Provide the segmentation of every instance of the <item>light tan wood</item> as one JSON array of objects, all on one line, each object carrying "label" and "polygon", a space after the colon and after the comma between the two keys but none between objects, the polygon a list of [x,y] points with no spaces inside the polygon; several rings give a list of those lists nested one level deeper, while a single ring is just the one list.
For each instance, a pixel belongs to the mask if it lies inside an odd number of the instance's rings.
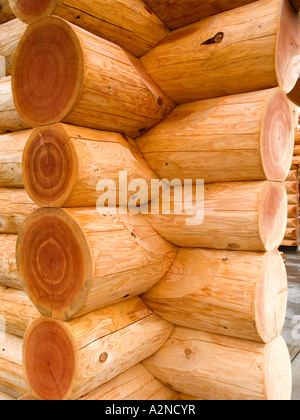
[{"label": "light tan wood", "polygon": [[12,75],[12,86],[16,108],[24,121],[35,127],[57,122],[63,122],[96,129],[119,132],[135,138],[167,116],[170,111],[175,106],[148,76],[138,59],[128,53],[117,45],[113,44],[59,18],[51,16],[33,23],[26,31],[16,51]]},{"label": "light tan wood", "polygon": [[292,384],[290,359],[288,349],[282,337],[277,338],[267,345],[223,336],[180,327],[176,327],[167,343],[155,354],[142,363],[162,382],[171,384],[174,388],[184,393],[193,395],[206,400],[290,400]]},{"label": "light tan wood", "polygon": [[5,393],[0,391],[0,401],[14,401],[17,399]]},{"label": "light tan wood", "polygon": [[174,29],[194,23],[204,19],[210,16],[215,15],[230,9],[237,8],[256,0],[144,0],[154,12],[172,29]]},{"label": "light tan wood", "polygon": [[142,401],[149,400],[161,400],[161,401],[178,399],[178,392],[174,391],[167,387],[158,380],[141,364],[138,364],[118,376],[82,397],[78,400],[134,400]]},{"label": "light tan wood", "polygon": [[0,355],[0,391],[3,392],[16,399],[29,392],[25,380],[22,364],[22,338],[9,334],[0,334],[0,346],[1,350]]},{"label": "light tan wood", "polygon": [[0,78],[4,78],[6,75],[6,62],[5,57],[1,56],[0,57]]},{"label": "light tan wood", "polygon": [[22,173],[22,157],[24,148],[28,138],[32,130],[23,130],[25,131],[16,132],[8,134],[4,134],[0,136],[0,187],[17,188],[23,188],[24,186],[23,178]]},{"label": "light tan wood", "polygon": [[17,399],[20,401],[35,401],[40,400],[34,397],[30,394],[27,394]]},{"label": "light tan wood", "polygon": [[281,333],[285,320],[287,301],[287,276],[285,266],[279,252],[257,253],[180,248],[175,261],[163,280],[147,293],[143,295],[143,299],[155,313],[174,324],[205,331],[266,343],[271,341]]},{"label": "light tan wood", "polygon": [[12,66],[15,52],[18,45],[27,27],[27,25],[22,22],[18,19],[13,20],[8,22],[0,25],[0,55],[4,56],[6,60],[6,76],[11,75]]},{"label": "light tan wood", "polygon": [[17,234],[19,231],[21,225],[27,217],[31,212],[37,209],[37,205],[33,203],[24,189],[6,188],[0,188],[0,234]]},{"label": "light tan wood", "polygon": [[11,76],[0,79],[0,134],[23,130],[30,128],[30,126],[23,121],[19,115],[15,107],[12,94],[11,81]]},{"label": "light tan wood", "polygon": [[49,126],[37,128],[33,130],[24,150],[23,169],[23,176],[26,190],[31,198],[42,207],[95,207],[101,192],[97,191],[97,185],[100,180],[109,179],[115,183],[116,188],[109,200],[113,199],[117,205],[127,206],[131,202],[131,198],[137,192],[128,192],[124,198],[119,182],[120,172],[127,171],[126,180],[127,184],[136,179],[142,179],[147,182],[149,193],[145,192],[145,196],[140,198],[141,204],[146,203],[150,200],[151,180],[157,178],[139,152],[135,150],[136,146],[131,139],[126,138],[122,134],[98,131],[85,128],[61,124],[55,124]]},{"label": "light tan wood", "polygon": [[25,289],[32,301],[43,315],[63,320],[67,320],[136,296],[150,289],[165,275],[175,258],[177,249],[161,238],[145,220],[142,215],[134,216],[129,215],[105,216],[92,209],[40,209],[30,215],[23,224],[18,236],[16,255],[19,275]]},{"label": "light tan wood", "polygon": [[142,0],[102,0],[94,1],[72,0],[47,0],[39,1],[38,6],[30,0],[9,0],[12,9],[17,17],[28,24],[47,16],[54,15],[59,16],[102,38],[106,39],[119,45],[132,54],[137,56],[141,56],[156,46],[161,40],[165,38],[169,31],[167,27],[146,5]]},{"label": "light tan wood", "polygon": [[137,139],[138,146],[151,167],[161,179],[192,179],[194,183],[198,179],[204,179],[206,183],[229,181],[269,180],[278,181],[284,181],[290,169],[292,160],[294,141],[294,130],[290,106],[285,94],[280,88],[266,90],[208,100],[199,101],[177,107],[165,120]]},{"label": "light tan wood", "polygon": [[0,0],[0,24],[2,24],[15,18],[15,17],[14,13],[13,13],[9,3],[9,0]]},{"label": "light tan wood", "polygon": [[299,243],[297,240],[291,240],[285,239],[283,240],[281,245],[283,246],[290,247],[297,247],[298,249]]},{"label": "light tan wood", "polygon": [[[41,399],[78,399],[132,367],[158,350],[166,341],[173,329],[172,325],[153,314],[140,298],[134,298],[129,301],[87,315],[70,322],[66,323],[43,317],[31,324],[24,339],[23,350],[23,364],[30,393]],[[55,360],[52,354],[56,355]]]},{"label": "light tan wood", "polygon": [[144,213],[149,212],[145,217],[156,231],[167,240],[175,245],[184,247],[222,249],[246,251],[268,251],[278,248],[284,236],[287,220],[287,196],[284,183],[262,181],[260,182],[252,182],[209,184],[205,185],[204,192],[204,202],[201,196],[197,198],[196,189],[186,188],[184,204],[180,196],[181,187],[174,187],[175,194],[171,197],[170,214],[165,214],[161,211],[155,214],[156,210],[166,203],[163,193],[158,199],[152,201],[150,210],[145,206],[141,209]]},{"label": "light tan wood", "polygon": [[16,336],[23,337],[27,328],[33,320],[37,319],[40,315],[24,291],[14,289],[0,286],[0,319],[3,324],[5,333],[8,333]]},{"label": "light tan wood", "polygon": [[298,13],[294,11],[288,0],[262,0],[208,18],[189,26],[174,31],[161,43],[150,52],[143,56],[141,60],[149,74],[167,95],[177,103],[186,103],[198,100],[264,89],[279,86],[287,93],[291,91],[297,82],[300,50],[300,18]]},{"label": "light tan wood", "polygon": [[0,285],[13,288],[22,290],[23,288],[22,284],[19,279],[17,270],[15,252],[17,239],[17,235],[0,234]]}]

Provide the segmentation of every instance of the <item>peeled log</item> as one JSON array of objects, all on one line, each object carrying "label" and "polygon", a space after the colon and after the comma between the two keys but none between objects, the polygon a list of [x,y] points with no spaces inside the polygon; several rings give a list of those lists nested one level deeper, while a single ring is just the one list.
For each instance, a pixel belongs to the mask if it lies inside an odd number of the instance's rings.
[{"label": "peeled log", "polygon": [[54,15],[58,16],[100,37],[115,43],[134,55],[141,56],[156,46],[160,41],[166,37],[169,31],[165,24],[150,10],[142,0],[100,0],[96,1],[72,0],[45,0],[39,1],[38,5],[30,0],[9,0],[12,9],[18,18],[28,24],[47,16]]},{"label": "peeled log", "polygon": [[0,136],[0,187],[15,188],[23,188],[24,186],[23,178],[22,173],[22,157],[24,148],[28,138],[32,130],[25,130],[23,131],[17,132],[4,135],[4,134]]},{"label": "peeled log", "polygon": [[287,276],[282,257],[278,251],[266,253],[253,253],[181,248],[178,253],[175,261],[162,281],[144,295],[143,299],[152,310],[161,317],[177,325],[214,333],[261,342],[269,342],[280,334],[284,325],[287,301]]},{"label": "peeled log", "polygon": [[23,288],[22,284],[19,279],[17,270],[15,252],[16,249],[17,235],[11,235],[1,234],[0,237],[0,285],[13,288],[22,290]]},{"label": "peeled log", "polygon": [[2,24],[13,19],[15,19],[15,17],[14,13],[13,13],[9,3],[9,0],[0,0],[0,24]]},{"label": "peeled log", "polygon": [[[126,182],[130,183],[133,179],[142,179],[147,182],[150,192],[151,180],[157,178],[135,147],[134,141],[121,134],[108,132],[102,132],[85,128],[61,124],[57,124],[34,129],[31,134],[25,147],[23,157],[23,173],[25,188],[30,197],[41,207],[95,207],[98,199],[101,194],[96,188],[100,180],[108,179],[115,182],[117,195],[121,197],[119,181],[119,174],[123,171],[127,172]],[[130,192],[124,200],[115,200],[117,205],[127,205],[130,200]],[[143,203],[147,203],[150,199],[146,193]],[[132,192],[131,196],[136,193]]]},{"label": "peeled log", "polygon": [[28,217],[22,226],[18,236],[16,253],[19,276],[29,297],[43,315],[64,320],[68,320],[146,292],[156,284],[165,275],[175,258],[177,250],[156,233],[141,215],[135,216],[127,215],[113,216],[100,214],[94,209],[39,209]]},{"label": "peeled log", "polygon": [[167,24],[170,29],[174,29],[194,23],[216,14],[251,3],[256,0],[144,0],[154,12]]},{"label": "peeled log", "polygon": [[1,56],[0,57],[0,78],[4,78],[6,75],[6,62],[5,57]]},{"label": "peeled log", "polygon": [[22,365],[22,338],[7,333],[2,335],[0,331],[0,346],[1,350],[0,355],[0,391],[5,393],[16,399],[28,393]]},{"label": "peeled log", "polygon": [[269,180],[276,181],[284,181],[290,169],[292,160],[294,143],[294,130],[290,106],[285,94],[280,88],[267,90],[195,102],[179,106],[162,122],[138,139],[137,143],[143,155],[156,174],[162,179],[192,179],[194,183],[198,179],[204,179],[205,183],[229,181]]},{"label": "peeled log", "polygon": [[16,336],[23,337],[27,328],[33,320],[37,319],[40,315],[24,291],[9,288],[0,286],[0,323],[4,329],[4,332],[7,333],[12,334]]},{"label": "peeled log", "polygon": [[178,399],[179,393],[167,387],[158,380],[141,364],[138,364],[123,373],[84,396],[78,399],[81,400],[133,400],[145,401],[146,400],[161,400],[161,401]]},{"label": "peeled log", "polygon": [[11,84],[11,77],[0,78],[0,134],[23,130],[30,128],[30,126],[23,121],[19,115],[15,107],[13,99]]},{"label": "peeled log", "polygon": [[61,122],[102,130],[121,132],[131,137],[136,137],[165,118],[175,104],[155,85],[137,59],[117,45],[95,36],[57,17],[50,16],[33,23],[26,31],[16,51],[12,74],[12,86],[15,105],[22,118],[33,127]]},{"label": "peeled log", "polygon": [[151,77],[169,97],[178,103],[186,103],[198,100],[270,88],[279,86],[287,93],[291,91],[297,82],[300,50],[300,16],[293,9],[288,0],[262,0],[203,20],[195,24],[174,31],[161,43],[150,52],[143,56],[141,61]]},{"label": "peeled log", "polygon": [[186,394],[190,394],[205,400],[289,400],[291,396],[292,380],[290,358],[288,349],[282,337],[278,337],[267,345],[223,336],[180,327],[176,327],[170,338],[158,352],[143,362],[146,368],[155,376],[164,383],[168,383],[175,389]]},{"label": "peeled log", "polygon": [[148,307],[138,298],[134,298],[126,302],[87,315],[70,322],[66,323],[43,317],[32,323],[26,333],[23,344],[23,364],[29,391],[33,396],[45,400],[77,399],[107,382],[151,355],[165,343],[173,329],[172,325],[154,315]]},{"label": "peeled log", "polygon": [[12,66],[15,52],[18,45],[27,27],[27,25],[22,22],[18,19],[15,19],[11,21],[0,25],[0,55],[4,56],[6,60],[6,76],[11,75]]},{"label": "peeled log", "polygon": [[153,228],[164,238],[175,245],[183,247],[223,249],[246,251],[269,251],[278,248],[284,236],[287,220],[287,195],[284,183],[266,181],[264,182],[222,183],[204,185],[204,202],[201,196],[197,198],[196,189],[187,188],[185,200],[176,201],[178,196],[177,192],[182,193],[182,187],[174,188],[175,192],[171,202],[170,214],[155,214],[155,210],[164,202],[164,195],[160,196],[158,200],[153,200],[150,211],[145,206],[142,210],[145,214],[146,218]]},{"label": "peeled log", "polygon": [[0,188],[0,234],[18,234],[21,225],[31,212],[37,209],[37,205],[33,203],[29,197],[24,189],[6,188]]},{"label": "peeled log", "polygon": [[17,399],[5,393],[0,391],[0,401],[14,401]]}]

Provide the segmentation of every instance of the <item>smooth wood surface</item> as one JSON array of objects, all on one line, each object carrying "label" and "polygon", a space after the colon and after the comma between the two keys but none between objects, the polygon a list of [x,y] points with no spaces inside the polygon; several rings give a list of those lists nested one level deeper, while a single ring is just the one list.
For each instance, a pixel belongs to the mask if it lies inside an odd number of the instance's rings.
[{"label": "smooth wood surface", "polygon": [[175,261],[163,280],[147,293],[143,295],[143,299],[154,312],[163,318],[177,325],[234,337],[268,343],[276,338],[281,332],[284,325],[287,301],[287,276],[282,257],[278,251],[274,251],[267,253],[253,253],[181,248],[178,253]]},{"label": "smooth wood surface", "polygon": [[19,115],[15,107],[12,94],[11,81],[11,76],[0,79],[0,134],[8,133],[16,131],[26,130],[31,127],[25,123]]},{"label": "smooth wood surface", "polygon": [[99,214],[95,209],[40,209],[30,215],[23,224],[18,236],[16,254],[19,276],[27,293],[42,314],[63,320],[67,320],[127,299],[145,292],[151,288],[165,275],[175,258],[177,249],[161,238],[142,216],[121,215],[117,216]]},{"label": "smooth wood surface", "polygon": [[35,127],[57,122],[63,122],[96,129],[119,132],[134,138],[161,121],[175,106],[150,78],[138,60],[117,45],[91,34],[84,30],[57,17],[52,16],[32,23],[25,33],[16,51],[12,75],[12,86],[16,108],[23,119],[29,124]]},{"label": "smooth wood surface", "polygon": [[280,88],[229,96],[215,99],[199,101],[177,107],[165,120],[137,139],[137,143],[146,160],[158,176],[170,180],[179,178],[182,182],[186,179],[192,179],[194,183],[199,179],[204,179],[206,183],[229,181],[239,181],[262,180],[285,181],[291,166],[294,142],[294,130],[291,110],[286,96]]},{"label": "smooth wood surface", "polygon": [[33,201],[42,207],[95,207],[101,193],[97,188],[99,181],[108,179],[116,184],[116,188],[109,200],[113,199],[116,205],[129,206],[132,198],[137,192],[127,192],[126,197],[121,189],[119,180],[120,172],[126,171],[126,184],[136,179],[142,179],[148,184],[148,192],[145,196],[140,198],[142,205],[150,200],[151,180],[157,178],[139,152],[135,150],[136,146],[131,139],[126,138],[122,134],[98,131],[85,128],[61,124],[55,124],[49,126],[36,128],[32,132],[24,149],[23,170],[23,176],[26,190]]},{"label": "smooth wood surface", "polygon": [[23,178],[22,173],[22,161],[23,151],[26,143],[31,132],[31,130],[25,130],[23,131],[0,135],[0,187],[15,188],[23,188],[24,186]]},{"label": "smooth wood surface", "polygon": [[167,95],[177,103],[187,103],[198,100],[264,89],[279,86],[287,93],[291,91],[297,82],[300,50],[300,15],[294,11],[288,0],[261,0],[208,18],[189,26],[174,31],[161,43],[147,54],[143,56],[141,60],[148,73]]},{"label": "smooth wood surface", "polygon": [[0,56],[0,78],[4,78],[6,75],[6,61],[4,56]]},{"label": "smooth wood surface", "polygon": [[[173,329],[171,324],[158,318],[139,298],[134,298],[129,301],[87,315],[70,322],[64,323],[43,317],[31,324],[24,339],[23,348],[23,363],[30,393],[39,398],[48,400],[57,399],[77,399],[88,393],[129,369],[155,352],[166,342]],[[55,353],[57,358],[52,358]]]},{"label": "smooth wood surface", "polygon": [[192,395],[207,400],[290,400],[292,384],[290,359],[287,346],[283,338],[279,337],[266,345],[199,331],[180,327],[176,327],[167,343],[155,354],[143,362],[146,368],[150,370],[154,375],[164,383],[168,382],[173,387],[183,393]]},{"label": "smooth wood surface", "polygon": [[9,0],[0,0],[0,24],[2,24],[6,22],[14,19],[15,17],[14,13],[13,13],[9,3]]},{"label": "smooth wood surface", "polygon": [[14,20],[4,23],[0,25],[0,55],[4,56],[6,60],[6,76],[11,75],[12,66],[15,52],[18,45],[27,27],[27,25],[22,22],[18,19],[14,19]]},{"label": "smooth wood surface", "polygon": [[0,234],[0,285],[17,289],[22,290],[23,288],[22,284],[19,279],[17,270],[15,252],[16,249],[17,235]]},{"label": "smooth wood surface", "polygon": [[0,391],[0,401],[14,401],[17,399],[13,397],[8,394],[5,393]]},{"label": "smooth wood surface", "polygon": [[10,0],[11,7],[17,17],[28,24],[47,16],[54,15],[59,16],[102,38],[106,39],[119,45],[132,54],[137,56],[141,56],[156,46],[161,40],[165,38],[169,31],[167,27],[142,0],[102,0],[94,1],[72,0],[45,0],[39,1],[38,5],[30,0]]},{"label": "smooth wood surface", "polygon": [[159,400],[163,401],[170,400],[174,400],[178,399],[178,392],[167,387],[158,380],[141,364],[138,364],[118,376],[82,397],[78,400],[113,400],[117,401],[124,400],[140,401],[151,400]]},{"label": "smooth wood surface", "polygon": [[228,10],[243,6],[256,0],[144,0],[148,5],[171,29],[175,29],[186,26],[204,19],[210,16],[215,15]]},{"label": "smooth wood surface", "polygon": [[284,183],[264,181],[258,182],[225,183],[207,184],[204,188],[204,200],[196,196],[196,188],[186,188],[186,196],[184,202],[176,198],[179,194],[175,191],[183,192],[181,187],[174,187],[175,194],[171,197],[170,215],[160,209],[166,202],[163,194],[157,199],[152,201],[150,209],[142,208],[144,212],[150,212],[144,215],[153,228],[164,238],[175,245],[184,247],[222,249],[245,251],[268,251],[278,248],[284,236],[287,220],[287,196]]}]

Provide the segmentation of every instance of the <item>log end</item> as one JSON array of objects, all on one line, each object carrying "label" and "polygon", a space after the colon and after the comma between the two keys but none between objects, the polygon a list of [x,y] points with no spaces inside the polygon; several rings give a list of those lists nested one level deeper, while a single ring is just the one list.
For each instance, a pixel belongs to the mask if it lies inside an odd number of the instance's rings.
[{"label": "log end", "polygon": [[15,54],[12,72],[12,88],[15,106],[22,119],[29,125],[34,127],[62,121],[71,110],[81,92],[84,74],[83,53],[80,43],[71,26],[65,21],[59,18],[50,16],[35,22],[28,27],[19,44]]},{"label": "log end", "polygon": [[38,128],[33,130],[28,140],[24,149],[23,156],[22,169],[25,189],[32,200],[37,203],[40,207],[63,207],[75,186],[78,175],[78,159],[75,149],[69,140],[69,136],[62,123]]},{"label": "log end", "polygon": [[262,163],[266,178],[266,179],[274,181],[284,181],[287,177],[292,163],[294,143],[294,129],[291,109],[285,93],[279,88],[272,91],[268,99],[262,122],[261,141],[261,151]]},{"label": "log end", "polygon": [[27,385],[30,391],[33,396],[42,400],[60,400],[67,399],[75,385],[77,368],[78,363],[77,358],[77,344],[65,324],[48,318],[41,317],[32,323],[26,332],[23,343],[23,363]]},{"label": "log end", "polygon": [[56,5],[56,0],[9,0],[10,7],[14,13],[20,20],[29,25],[35,21],[45,17],[50,16],[54,12]]},{"label": "log end", "polygon": [[67,320],[73,318],[84,304],[87,295],[92,285],[93,277],[92,258],[90,246],[81,228],[73,218],[64,211],[59,209],[40,209],[30,214],[21,227],[18,238],[16,249],[17,266],[20,278],[29,297],[43,315],[58,319]]}]

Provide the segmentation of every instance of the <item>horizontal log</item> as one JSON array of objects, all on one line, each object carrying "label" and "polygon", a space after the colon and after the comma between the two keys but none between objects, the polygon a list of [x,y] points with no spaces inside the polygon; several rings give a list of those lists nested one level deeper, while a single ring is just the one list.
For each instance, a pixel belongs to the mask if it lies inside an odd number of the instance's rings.
[{"label": "horizontal log", "polygon": [[295,145],[294,148],[294,154],[295,156],[299,156],[300,154],[300,145]]},{"label": "horizontal log", "polygon": [[18,45],[27,27],[27,25],[22,22],[18,19],[15,19],[0,25],[0,55],[4,56],[6,60],[6,76],[11,75],[12,66],[15,52]]},{"label": "horizontal log", "polygon": [[295,145],[300,145],[300,131],[296,131],[295,136]]},{"label": "horizontal log", "polygon": [[284,93],[279,87],[273,89],[195,102],[185,105],[178,106],[165,120],[137,139],[137,143],[146,160],[160,178],[175,179],[192,179],[194,183],[198,179],[204,179],[206,183],[230,181],[269,180],[278,181],[285,181],[291,166],[294,143],[294,132],[291,109]]},{"label": "horizontal log", "polygon": [[32,130],[25,130],[17,132],[8,134],[4,134],[0,136],[0,187],[13,188],[23,188],[24,186],[23,178],[22,173],[22,161],[23,151],[28,138]]},{"label": "horizontal log", "polygon": [[0,79],[0,134],[6,133],[23,130],[30,128],[30,126],[24,122],[18,113],[14,104],[11,85],[11,77],[7,77]]},{"label": "horizontal log", "polygon": [[13,401],[17,399],[13,397],[8,394],[5,393],[0,391],[0,401]]},{"label": "horizontal log", "polygon": [[15,16],[10,6],[9,1],[10,0],[0,0],[0,24],[2,24],[8,21],[15,19]]},{"label": "horizontal log", "polygon": [[[108,179],[116,184],[116,189],[108,200],[114,199],[117,205],[127,206],[128,202],[135,192],[129,193],[123,198],[122,186],[119,181],[120,172],[127,171],[126,184],[136,179],[142,179],[147,182],[149,195],[146,191],[145,196],[141,198],[141,204],[146,203],[150,200],[151,180],[157,178],[139,152],[135,150],[136,146],[132,140],[125,137],[122,134],[98,131],[85,128],[61,124],[57,124],[49,126],[37,128],[33,130],[24,149],[23,172],[24,182],[26,190],[33,201],[42,207],[95,207],[101,193],[96,189],[100,180]],[[114,195],[122,198],[117,200]]]},{"label": "horizontal log", "polygon": [[295,240],[292,240],[284,239],[282,242],[281,246],[290,247],[298,247],[299,245],[299,241]]},{"label": "horizontal log", "polygon": [[23,340],[19,337],[7,333],[2,335],[0,332],[0,346],[1,350],[0,355],[0,391],[3,392],[16,399],[29,392],[26,383],[22,365],[22,344]]},{"label": "horizontal log", "polygon": [[17,236],[16,234],[6,235],[8,234],[0,234],[0,285],[16,289],[22,290],[23,288],[22,284],[19,279],[17,269],[15,252],[16,248]]},{"label": "horizontal log", "polygon": [[178,392],[174,391],[167,387],[158,380],[141,364],[138,364],[118,376],[82,397],[78,400],[130,400],[134,401],[157,400],[165,401],[166,400],[174,400],[178,399]]},{"label": "horizontal log", "polygon": [[[90,392],[137,364],[155,352],[165,343],[173,329],[172,325],[154,315],[146,305],[138,298],[134,298],[129,301],[87,315],[70,322],[66,323],[43,317],[32,323],[26,333],[23,344],[23,364],[30,393],[34,396],[46,400],[77,399]],[[52,354],[56,355],[55,360]]]},{"label": "horizontal log", "polygon": [[208,184],[204,186],[204,200],[200,190],[198,194],[195,188],[186,188],[183,194],[181,186],[174,188],[174,194],[171,198],[171,205],[169,209],[162,211],[158,211],[168,203],[165,194],[161,194],[159,198],[152,201],[150,211],[147,205],[141,208],[147,220],[156,231],[164,238],[175,245],[184,247],[222,249],[246,251],[269,251],[278,247],[283,239],[287,222],[287,196],[284,183],[264,181],[266,182],[255,182]]},{"label": "horizontal log", "polygon": [[0,310],[0,321],[3,332],[11,334],[20,337],[24,337],[25,332],[31,322],[38,318],[40,315],[24,291],[14,289],[0,286],[0,299],[1,303]]},{"label": "horizontal log", "polygon": [[287,276],[282,257],[278,251],[274,251],[267,253],[258,253],[180,248],[175,261],[162,281],[147,293],[143,295],[143,299],[152,310],[161,317],[177,325],[234,337],[268,343],[277,337],[281,333],[285,320],[287,300]]},{"label": "horizontal log", "polygon": [[292,162],[293,165],[299,166],[300,164],[300,156],[294,156]]},{"label": "horizontal log", "polygon": [[0,234],[18,234],[21,225],[27,217],[31,212],[37,209],[37,205],[33,203],[24,189],[8,188],[0,188]]},{"label": "horizontal log", "polygon": [[146,368],[161,381],[168,384],[183,393],[192,395],[207,400],[289,400],[291,396],[292,380],[290,358],[287,346],[282,337],[277,338],[267,345],[223,336],[180,327],[176,327],[167,343],[155,354],[143,362]]},{"label": "horizontal log", "polygon": [[64,320],[70,319],[127,299],[145,292],[155,285],[166,273],[175,258],[177,249],[160,237],[140,214],[136,217],[131,215],[107,216],[100,214],[94,209],[40,209],[30,215],[23,224],[19,233],[16,252],[19,276],[29,297],[43,315]]},{"label": "horizontal log", "polygon": [[287,93],[293,89],[297,81],[300,49],[300,18],[298,13],[294,11],[288,0],[261,0],[208,18],[189,26],[174,31],[156,47],[142,57],[141,61],[151,77],[171,99],[180,104],[198,100],[270,88],[279,86]]},{"label": "horizontal log", "polygon": [[12,86],[16,108],[23,119],[32,126],[37,127],[57,122],[63,122],[96,129],[119,132],[134,138],[166,117],[175,104],[155,85],[137,59],[117,45],[91,34],[84,30],[57,17],[52,16],[35,22],[28,27],[16,51],[12,75]]},{"label": "horizontal log", "polygon": [[149,6],[171,29],[175,29],[186,26],[204,19],[210,16],[215,15],[228,10],[243,6],[256,0],[186,0],[144,0]]},{"label": "horizontal log", "polygon": [[106,39],[119,45],[132,54],[137,56],[141,56],[156,46],[161,40],[165,38],[169,31],[167,27],[146,5],[142,0],[99,0],[95,2],[75,0],[43,0],[38,6],[29,0],[25,0],[21,2],[17,0],[9,0],[12,9],[18,18],[28,24],[47,16],[54,15],[59,16],[102,38]]}]

